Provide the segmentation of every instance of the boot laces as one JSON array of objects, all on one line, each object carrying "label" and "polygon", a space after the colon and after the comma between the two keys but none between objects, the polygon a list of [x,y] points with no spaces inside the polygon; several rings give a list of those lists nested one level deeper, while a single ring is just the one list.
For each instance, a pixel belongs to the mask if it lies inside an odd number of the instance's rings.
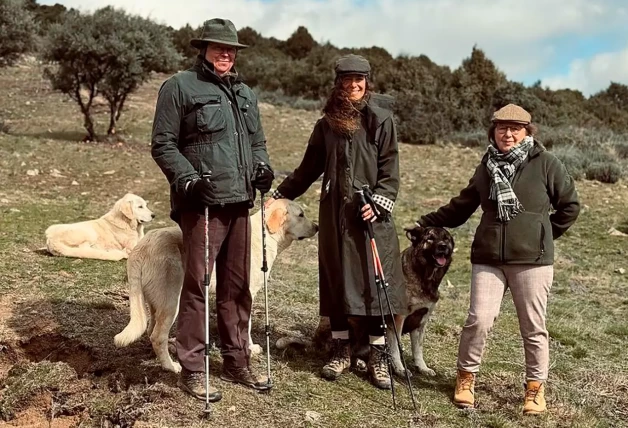
[{"label": "boot laces", "polygon": [[374,360],[372,365],[374,373],[378,376],[388,376],[388,367],[386,355],[385,350],[376,348],[374,348],[375,352],[374,351],[373,356]]},{"label": "boot laces", "polygon": [[539,392],[541,388],[537,387],[538,388],[527,388],[526,390],[525,397],[526,401],[532,401],[536,402],[536,399]]},{"label": "boot laces", "polygon": [[333,339],[332,346],[332,356],[329,364],[334,366],[343,364],[342,363],[350,357],[349,354],[349,350],[348,341],[343,339]]},{"label": "boot laces", "polygon": [[459,391],[467,390],[471,390],[473,382],[474,381],[473,376],[464,376],[460,378],[459,387]]}]

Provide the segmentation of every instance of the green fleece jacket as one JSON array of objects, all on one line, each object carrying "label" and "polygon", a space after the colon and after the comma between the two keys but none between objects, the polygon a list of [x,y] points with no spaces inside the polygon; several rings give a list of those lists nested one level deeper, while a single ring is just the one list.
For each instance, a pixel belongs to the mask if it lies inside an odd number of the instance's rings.
[{"label": "green fleece jacket", "polygon": [[[551,265],[554,261],[554,246],[553,241],[565,233],[575,222],[579,214],[580,206],[574,182],[559,159],[547,151],[539,142],[535,141],[534,145],[523,163],[516,172],[511,183],[515,193],[525,210],[507,223],[502,223],[497,216],[497,202],[489,199],[491,179],[486,166],[487,155],[485,155],[467,186],[446,205],[433,212],[421,217],[418,223],[424,226],[434,226],[455,228],[465,223],[480,205],[483,212],[480,223],[476,231],[471,250],[471,262],[475,264],[526,264]],[[552,207],[554,212],[550,214]]]}]

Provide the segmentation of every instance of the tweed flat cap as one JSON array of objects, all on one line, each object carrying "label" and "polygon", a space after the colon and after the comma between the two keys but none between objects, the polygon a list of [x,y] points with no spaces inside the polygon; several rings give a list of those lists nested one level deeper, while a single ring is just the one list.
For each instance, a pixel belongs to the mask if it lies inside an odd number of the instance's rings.
[{"label": "tweed flat cap", "polygon": [[341,75],[350,74],[358,74],[368,76],[370,73],[371,68],[369,62],[363,57],[359,55],[352,54],[348,54],[341,57],[336,61],[335,66],[335,72],[337,76]]},{"label": "tweed flat cap", "polygon": [[531,114],[521,107],[517,105],[513,104],[509,104],[494,112],[491,121],[494,122],[511,122],[524,124],[528,125],[531,121]]}]

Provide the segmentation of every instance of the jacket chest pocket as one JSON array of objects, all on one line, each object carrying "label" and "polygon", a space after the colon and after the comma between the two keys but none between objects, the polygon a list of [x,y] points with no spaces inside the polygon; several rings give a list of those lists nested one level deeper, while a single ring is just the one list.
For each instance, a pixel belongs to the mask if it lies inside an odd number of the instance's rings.
[{"label": "jacket chest pocket", "polygon": [[196,124],[199,133],[215,133],[224,130],[226,127],[226,120],[221,103],[221,95],[201,95],[199,96],[194,96],[193,99],[196,109]]},{"label": "jacket chest pocket", "polygon": [[245,122],[247,130],[249,134],[254,134],[258,131],[259,123],[258,119],[259,111],[257,105],[249,99],[239,94],[238,95],[238,100],[239,108],[241,112]]}]

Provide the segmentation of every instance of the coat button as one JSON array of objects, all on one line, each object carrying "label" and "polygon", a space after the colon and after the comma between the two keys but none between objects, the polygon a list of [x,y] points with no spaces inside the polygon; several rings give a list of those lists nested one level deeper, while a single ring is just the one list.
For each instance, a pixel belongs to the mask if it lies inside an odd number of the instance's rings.
[{"label": "coat button", "polygon": [[345,200],[343,201],[348,201],[349,198],[346,196],[345,195],[343,199]]},{"label": "coat button", "polygon": [[238,132],[234,132],[234,135],[237,136],[238,136]]},{"label": "coat button", "polygon": [[350,172],[350,168],[348,167],[346,167],[346,172]]}]

